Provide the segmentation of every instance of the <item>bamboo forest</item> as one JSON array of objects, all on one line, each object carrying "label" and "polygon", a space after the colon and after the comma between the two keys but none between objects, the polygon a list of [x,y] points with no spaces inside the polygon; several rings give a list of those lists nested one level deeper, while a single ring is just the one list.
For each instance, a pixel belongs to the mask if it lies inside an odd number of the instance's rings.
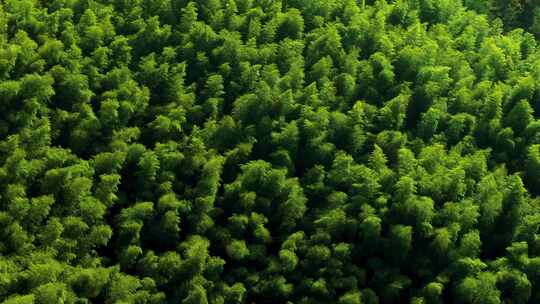
[{"label": "bamboo forest", "polygon": [[5,304],[394,304],[507,304],[540,303],[540,0],[0,0],[0,303]]}]

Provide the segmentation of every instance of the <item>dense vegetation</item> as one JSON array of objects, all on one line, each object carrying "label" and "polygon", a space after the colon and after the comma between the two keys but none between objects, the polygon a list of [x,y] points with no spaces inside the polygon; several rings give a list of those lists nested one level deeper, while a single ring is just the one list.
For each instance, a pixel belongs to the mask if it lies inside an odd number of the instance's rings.
[{"label": "dense vegetation", "polygon": [[0,301],[7,304],[48,303],[301,303],[375,304],[380,303],[540,303],[540,46],[540,9],[533,0],[377,0],[1,0],[0,5]]}]

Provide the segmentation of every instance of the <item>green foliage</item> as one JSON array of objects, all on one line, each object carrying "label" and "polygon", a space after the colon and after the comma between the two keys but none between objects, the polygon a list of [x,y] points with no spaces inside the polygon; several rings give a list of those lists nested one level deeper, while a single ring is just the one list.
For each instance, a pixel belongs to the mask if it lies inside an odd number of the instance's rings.
[{"label": "green foliage", "polygon": [[379,0],[375,1],[233,0],[92,0],[0,0],[0,303],[326,303],[540,303],[540,215],[540,105],[539,66],[540,9],[538,1],[512,0]]}]

